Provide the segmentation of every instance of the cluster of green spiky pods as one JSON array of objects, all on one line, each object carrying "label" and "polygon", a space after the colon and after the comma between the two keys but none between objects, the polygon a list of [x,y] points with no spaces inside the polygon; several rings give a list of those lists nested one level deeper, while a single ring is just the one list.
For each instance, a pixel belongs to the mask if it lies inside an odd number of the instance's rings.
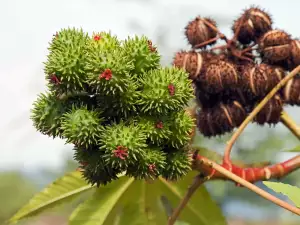
[{"label": "cluster of green spiky pods", "polygon": [[50,43],[49,52],[45,66],[45,71],[48,89],[46,93],[42,93],[34,103],[31,116],[35,126],[38,131],[48,136],[61,138],[74,145],[74,158],[80,163],[83,175],[88,182],[92,184],[103,185],[117,178],[119,173],[124,173],[137,179],[154,179],[160,176],[171,180],[175,180],[186,174],[191,168],[191,157],[186,147],[189,141],[194,125],[194,121],[184,110],[188,103],[193,97],[193,89],[187,73],[183,69],[172,67],[161,67],[160,62],[160,56],[156,48],[147,37],[130,37],[125,40],[120,40],[108,32],[94,33],[90,36],[81,29],[67,28],[56,33]]}]

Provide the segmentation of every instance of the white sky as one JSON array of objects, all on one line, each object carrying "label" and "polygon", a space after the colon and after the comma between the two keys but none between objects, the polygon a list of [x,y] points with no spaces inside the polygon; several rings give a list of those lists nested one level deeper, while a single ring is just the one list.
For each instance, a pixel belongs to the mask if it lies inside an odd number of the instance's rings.
[{"label": "white sky", "polygon": [[[64,146],[64,142],[60,140],[53,140],[36,132],[29,118],[29,112],[33,102],[36,98],[38,93],[45,90],[45,86],[43,70],[43,62],[47,53],[48,42],[57,30],[70,26],[81,27],[87,32],[106,30],[110,30],[121,38],[134,34],[128,24],[129,20],[139,24],[143,29],[138,32],[153,38],[157,32],[162,32],[166,29],[168,39],[167,41],[168,49],[175,51],[185,46],[185,40],[183,34],[183,29],[187,22],[199,14],[206,16],[217,16],[218,23],[223,18],[232,20],[241,13],[242,9],[252,4],[258,4],[270,11],[274,18],[276,27],[283,28],[295,37],[300,36],[299,22],[300,18],[298,11],[300,7],[300,1],[292,0],[288,2],[271,0],[260,1],[234,0],[230,1],[220,0],[201,1],[197,0],[163,0],[143,1],[145,3],[135,4],[141,1],[108,0],[0,0],[0,26],[1,30],[0,43],[0,99],[1,103],[0,118],[0,168],[19,168],[25,171],[39,167],[45,167],[58,168],[64,161],[63,156],[67,153],[71,153],[70,147]],[[229,32],[228,28],[225,33]]]}]

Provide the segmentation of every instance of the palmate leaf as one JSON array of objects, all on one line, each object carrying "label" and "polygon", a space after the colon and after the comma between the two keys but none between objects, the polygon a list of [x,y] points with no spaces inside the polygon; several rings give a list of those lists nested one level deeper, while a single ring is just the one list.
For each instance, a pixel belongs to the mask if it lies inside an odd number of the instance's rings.
[{"label": "palmate leaf", "polygon": [[[181,213],[179,219],[190,224],[207,225],[213,224],[216,225],[225,225],[227,224],[226,220],[217,204],[213,201],[209,193],[206,189],[205,186],[201,186],[192,197],[185,208]],[[193,179],[197,174],[196,172],[190,172],[186,177],[181,180],[177,182],[169,182],[160,177],[160,182],[161,190],[169,200],[173,207],[177,207],[180,201],[184,196],[187,190],[188,186],[192,183]]]},{"label": "palmate leaf", "polygon": [[82,177],[80,171],[75,171],[70,173],[69,173],[58,179],[48,186],[43,190],[37,194],[24,206],[7,222],[11,224],[14,224],[20,220],[36,215],[45,211],[51,209],[60,204],[63,204],[85,192],[91,190],[93,187],[87,184],[85,180]]},{"label": "palmate leaf", "polygon": [[102,225],[106,220],[121,197],[132,184],[134,182],[134,178],[123,177],[103,187],[97,189],[93,196],[92,196],[87,200],[78,206],[73,212],[69,219],[69,225]]},{"label": "palmate leaf", "polygon": [[278,193],[280,193],[288,197],[296,206],[296,207],[300,208],[300,188],[291,185],[278,182],[274,182],[264,181],[263,183],[269,188]]},{"label": "palmate leaf", "polygon": [[[133,178],[123,177],[107,186],[99,188],[92,196],[83,203],[74,211],[69,220],[69,225],[128,225],[142,225],[146,224],[151,225],[156,225],[167,224],[168,214],[164,209],[164,205],[162,199],[166,199],[171,202],[173,207],[177,205],[187,189],[196,173],[191,173],[183,180],[175,183],[171,183],[161,178],[154,181],[134,180]],[[192,199],[187,208],[184,210],[180,219],[176,224],[201,224],[206,225],[210,224],[225,225],[226,222],[219,208],[211,199],[209,194],[203,186]]]}]

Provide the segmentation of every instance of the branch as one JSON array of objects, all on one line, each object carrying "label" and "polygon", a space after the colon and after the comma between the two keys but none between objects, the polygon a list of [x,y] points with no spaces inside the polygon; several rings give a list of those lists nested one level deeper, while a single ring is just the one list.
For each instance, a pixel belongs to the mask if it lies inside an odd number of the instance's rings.
[{"label": "branch", "polygon": [[300,128],[285,111],[283,111],[280,119],[283,124],[300,140]]},{"label": "branch", "polygon": [[193,182],[189,188],[186,194],[182,200],[179,205],[173,212],[168,221],[168,225],[173,225],[176,221],[179,216],[180,213],[184,208],[187,204],[190,199],[197,189],[206,181],[207,181],[207,177],[206,177],[201,174],[200,174],[195,177]]},{"label": "branch", "polygon": [[240,135],[248,124],[250,122],[254,119],[254,118],[267,103],[277,92],[279,90],[291,79],[295,76],[297,75],[300,70],[300,65],[299,65],[291,72],[278,83],[265,97],[257,106],[248,116],[243,122],[228,142],[225,151],[224,156],[224,160],[223,160],[225,164],[230,165],[230,155],[232,147],[235,142]]},{"label": "branch", "polygon": [[232,165],[232,170],[230,171],[222,166],[217,164],[210,160],[197,154],[197,151],[194,156],[193,169],[204,172],[207,174],[209,174],[216,170],[215,174],[209,180],[230,180],[235,182],[255,192],[259,195],[268,200],[300,216],[300,209],[293,206],[281,200],[252,184],[258,181],[268,180],[272,178],[281,178],[300,168],[300,155],[294,157],[284,162],[272,165],[267,167],[257,168],[242,168]]}]

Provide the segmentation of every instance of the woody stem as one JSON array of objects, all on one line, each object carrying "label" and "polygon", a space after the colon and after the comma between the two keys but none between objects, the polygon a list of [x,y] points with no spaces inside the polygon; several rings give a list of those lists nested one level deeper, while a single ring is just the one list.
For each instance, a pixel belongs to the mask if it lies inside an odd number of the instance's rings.
[{"label": "woody stem", "polygon": [[[300,208],[295,207],[281,200],[265,191],[249,182],[246,180],[236,175],[223,167],[212,161],[206,158],[202,157],[198,157],[198,163],[203,164],[208,168],[214,169],[222,176],[227,179],[229,179],[251,190],[259,195],[264,198],[278,205],[279,206],[288,210],[295,214],[300,215]],[[299,168],[300,160],[300,156],[295,157],[289,161],[285,162],[287,165],[285,166],[290,166],[292,170]]]},{"label": "woody stem", "polygon": [[206,181],[205,176],[204,176],[201,174],[200,174],[195,177],[193,182],[190,187],[189,187],[187,192],[184,197],[181,201],[179,205],[173,212],[168,221],[168,225],[172,225],[175,223],[181,212],[187,204],[190,199],[197,189]]},{"label": "woody stem", "polygon": [[280,120],[292,133],[300,140],[300,128],[293,120],[284,110],[281,115]]},{"label": "woody stem", "polygon": [[256,107],[248,116],[239,127],[228,142],[225,151],[224,155],[223,160],[224,163],[229,165],[231,164],[230,159],[230,155],[233,145],[236,141],[245,128],[254,118],[267,103],[278,91],[280,89],[291,79],[295,76],[297,75],[300,70],[300,65],[299,65],[278,83],[265,97]]}]

